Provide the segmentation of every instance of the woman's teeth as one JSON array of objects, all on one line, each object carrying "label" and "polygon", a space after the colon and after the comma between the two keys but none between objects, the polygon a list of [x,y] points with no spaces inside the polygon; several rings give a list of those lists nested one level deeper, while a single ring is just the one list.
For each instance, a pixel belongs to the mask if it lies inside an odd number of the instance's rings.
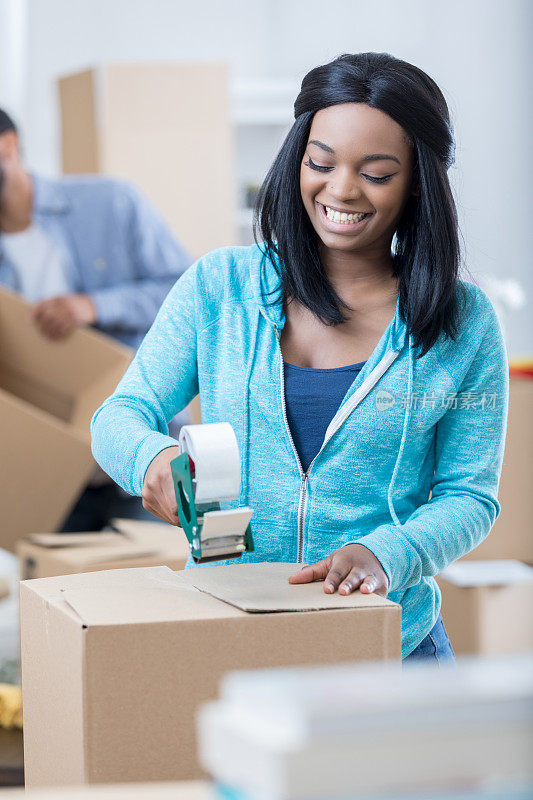
[{"label": "woman's teeth", "polygon": [[366,212],[356,213],[351,214],[336,211],[326,206],[324,206],[327,218],[335,223],[348,224],[353,224],[359,222],[366,216]]}]

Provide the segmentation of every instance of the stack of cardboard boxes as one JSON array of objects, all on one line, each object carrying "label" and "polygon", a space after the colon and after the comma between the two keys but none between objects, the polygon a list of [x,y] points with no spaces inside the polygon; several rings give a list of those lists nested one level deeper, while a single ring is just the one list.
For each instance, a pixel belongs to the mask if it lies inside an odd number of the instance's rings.
[{"label": "stack of cardboard boxes", "polygon": [[511,370],[508,425],[504,460],[499,491],[501,512],[489,535],[481,545],[436,578],[442,593],[442,616],[456,654],[490,654],[522,651],[533,648],[533,568],[533,522],[530,491],[533,484],[533,426],[530,421],[533,407],[533,380],[526,375]]}]

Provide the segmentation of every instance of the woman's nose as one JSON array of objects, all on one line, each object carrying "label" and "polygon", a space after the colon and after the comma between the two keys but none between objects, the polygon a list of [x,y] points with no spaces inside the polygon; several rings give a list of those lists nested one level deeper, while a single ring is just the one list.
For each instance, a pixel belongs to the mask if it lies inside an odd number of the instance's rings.
[{"label": "woman's nose", "polygon": [[336,170],[336,176],[332,177],[329,183],[328,190],[331,194],[340,200],[344,201],[358,199],[362,196],[362,192],[358,182],[350,170]]}]

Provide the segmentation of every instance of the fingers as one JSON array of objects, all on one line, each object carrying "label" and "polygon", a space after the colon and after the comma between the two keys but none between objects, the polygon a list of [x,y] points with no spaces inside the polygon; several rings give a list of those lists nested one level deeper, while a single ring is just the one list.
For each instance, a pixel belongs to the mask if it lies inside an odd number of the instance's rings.
[{"label": "fingers", "polygon": [[177,505],[172,506],[164,495],[160,496],[145,496],[143,493],[142,500],[143,508],[155,516],[175,526],[179,526],[179,518]]},{"label": "fingers", "polygon": [[331,568],[326,576],[323,589],[327,593],[334,593],[337,589],[349,570],[349,565],[344,565],[338,560],[334,559]]},{"label": "fingers", "polygon": [[289,577],[289,583],[294,584],[299,584],[322,580],[326,577],[331,563],[331,557],[311,565],[303,567],[300,571]]},{"label": "fingers", "polygon": [[166,511],[158,505],[152,505],[143,499],[142,504],[144,509],[153,515],[157,517],[170,524],[177,525],[176,519],[172,519]]},{"label": "fingers", "polygon": [[42,301],[35,306],[32,313],[32,317],[42,333],[49,338],[55,340],[60,339],[68,334],[75,324],[75,320],[70,312],[67,304],[62,302],[61,298]]},{"label": "fingers", "polygon": [[369,594],[374,593],[379,594],[384,597],[387,597],[388,590],[385,582],[376,575],[372,574],[367,574],[359,568],[352,568],[346,577],[341,582],[339,588],[339,593],[347,595],[358,589],[364,594]]},{"label": "fingers", "polygon": [[383,579],[380,575],[368,575],[360,586],[360,591],[364,594],[374,593],[386,598],[388,595],[388,582],[387,578]]},{"label": "fingers", "polygon": [[364,546],[356,543],[351,543],[335,551],[325,559],[312,565],[305,567],[289,578],[289,582],[294,584],[311,582],[317,580],[324,580],[323,590],[327,593],[334,593],[337,589],[341,595],[347,595],[358,589],[364,594],[375,593],[387,598],[389,585],[387,576],[380,562],[372,552]]},{"label": "fingers", "polygon": [[339,593],[346,595],[361,587],[363,582],[367,579],[364,574],[359,568],[352,568],[344,579],[339,587]]},{"label": "fingers", "polygon": [[63,321],[55,320],[51,320],[41,324],[41,331],[44,335],[53,340],[58,340],[64,338],[71,330],[72,326],[64,323]]},{"label": "fingers", "polygon": [[334,593],[341,585],[340,593],[347,594],[359,587],[365,576],[360,570],[351,567],[351,562],[341,553],[335,553],[327,558],[312,565],[306,566],[288,579],[291,584],[300,584],[315,581],[324,580],[324,593]]},{"label": "fingers", "polygon": [[378,582],[374,576],[370,575],[366,576],[360,586],[360,592],[368,594],[373,593],[377,587]]},{"label": "fingers", "polygon": [[179,526],[179,516],[173,481],[169,466],[171,461],[179,451],[179,447],[171,447],[161,451],[151,463],[146,473],[142,493],[142,501],[144,509],[174,526]]},{"label": "fingers", "polygon": [[179,526],[179,515],[173,485],[168,487],[164,478],[159,485],[152,487],[146,487],[142,495],[142,504],[145,509],[154,515],[175,526]]}]

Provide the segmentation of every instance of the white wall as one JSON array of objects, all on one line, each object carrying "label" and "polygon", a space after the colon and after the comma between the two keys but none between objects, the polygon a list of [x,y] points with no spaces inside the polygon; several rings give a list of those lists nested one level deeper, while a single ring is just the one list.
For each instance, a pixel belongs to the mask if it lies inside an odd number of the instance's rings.
[{"label": "white wall", "polygon": [[[527,291],[528,307],[511,315],[505,324],[510,355],[531,354],[533,347],[533,281],[529,264],[532,250],[533,172],[529,133],[533,125],[531,43],[529,33],[533,19],[533,4],[528,0],[432,0],[381,0],[379,5],[351,0],[331,5],[321,0],[207,0],[198,3],[181,0],[19,0],[27,6],[27,78],[25,97],[16,102],[23,115],[27,160],[32,168],[50,174],[58,171],[58,113],[55,80],[60,75],[104,61],[173,60],[228,60],[235,80],[269,79],[301,80],[307,70],[344,52],[385,51],[420,66],[438,82],[449,103],[457,138],[456,164],[450,172],[456,191],[467,266],[474,275],[490,274],[503,278],[516,277]],[[7,17],[2,18],[3,3],[11,6],[18,0],[0,0],[0,31]],[[9,84],[4,73],[0,91]],[[0,93],[0,105],[8,99]]]}]

